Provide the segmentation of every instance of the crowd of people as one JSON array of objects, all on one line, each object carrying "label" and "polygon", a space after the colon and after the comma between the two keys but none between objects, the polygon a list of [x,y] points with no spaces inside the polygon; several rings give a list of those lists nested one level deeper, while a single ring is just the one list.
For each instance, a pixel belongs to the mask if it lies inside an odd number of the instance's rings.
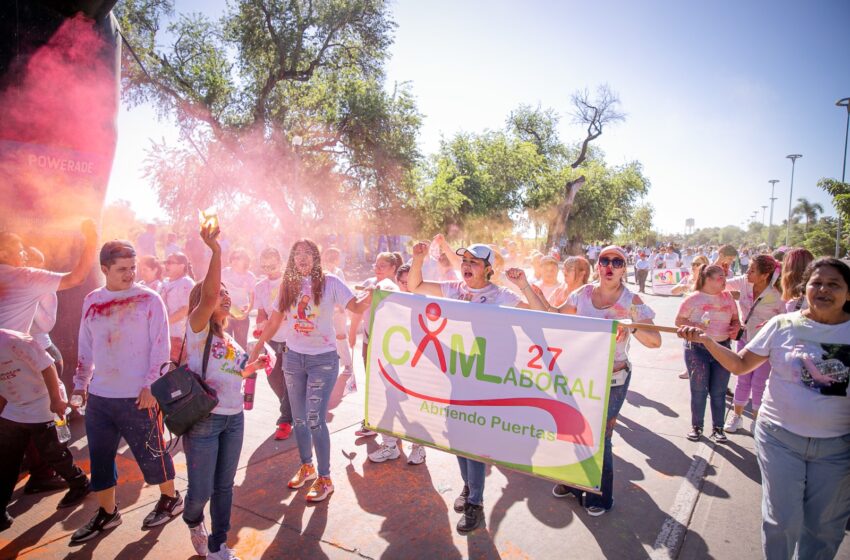
[{"label": "crowd of people", "polygon": [[[326,418],[331,394],[339,375],[347,376],[346,392],[356,391],[354,348],[359,337],[365,363],[369,342],[368,310],[374,288],[484,304],[628,321],[616,334],[604,445],[601,492],[595,493],[557,483],[551,491],[556,498],[577,497],[590,516],[602,516],[614,506],[612,435],[634,371],[628,355],[631,339],[651,349],[661,346],[661,334],[650,328],[656,315],[642,295],[652,268],[679,268],[684,279],[672,292],[683,297],[676,318],[691,395],[690,440],[702,439],[706,404],[710,405],[711,439],[724,444],[727,433],[742,430],[746,405],[751,404],[752,424],[763,487],[763,546],[767,558],[833,558],[850,516],[850,399],[847,395],[850,347],[850,267],[838,259],[818,258],[800,247],[776,253],[729,246],[646,248],[593,243],[580,255],[564,257],[560,248],[529,252],[513,239],[454,248],[442,234],[427,242],[404,243],[386,238],[374,253],[373,276],[356,284],[345,279],[346,252],[333,244],[298,238],[285,256],[276,247],[261,248],[256,259],[244,248],[223,249],[217,223],[208,223],[181,248],[175,235],[166,239],[163,261],[158,256],[155,231],[148,229],[134,243],[111,240],[99,246],[93,222],[83,223],[85,244],[78,262],[68,274],[43,270],[43,255],[14,233],[0,232],[0,442],[6,452],[0,460],[0,530],[14,522],[6,510],[26,459],[27,491],[66,488],[58,507],[75,507],[93,490],[99,506],[94,516],[71,536],[71,543],[85,542],[120,524],[116,455],[122,439],[127,442],[147,484],[159,486],[161,497],[143,521],[144,528],[164,524],[182,513],[194,551],[211,559],[236,558],[227,544],[234,482],[245,431],[243,381],[264,368],[279,403],[279,418],[269,429],[279,441],[295,435],[301,465],[287,483],[292,490],[308,486],[305,500],[320,503],[333,492],[331,442]],[[183,436],[189,487],[184,497],[174,486],[175,469],[151,386],[169,361],[199,372],[219,402]],[[97,259],[106,284],[85,296],[79,328],[77,364],[70,399],[61,380],[63,359],[49,335],[57,316],[56,293],[83,284]],[[466,534],[484,525],[485,463],[457,456],[463,488],[454,503],[459,533]],[[59,432],[68,414],[84,414],[90,464],[89,475],[76,465]],[[380,446],[367,460],[380,463],[400,458],[400,440],[384,434]],[[412,466],[426,462],[425,446],[413,444],[406,458]],[[725,413],[730,376],[737,377],[730,415]],[[355,436],[377,436],[364,421]],[[203,514],[210,504],[210,531]]]}]

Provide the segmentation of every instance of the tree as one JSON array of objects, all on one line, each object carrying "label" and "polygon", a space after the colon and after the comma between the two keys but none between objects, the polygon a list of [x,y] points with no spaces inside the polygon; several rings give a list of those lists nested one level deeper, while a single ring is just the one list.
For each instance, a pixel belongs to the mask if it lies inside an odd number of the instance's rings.
[{"label": "tree", "polygon": [[[817,183],[818,187],[826,191],[832,196],[833,204],[837,211],[841,219],[842,231],[842,235],[850,235],[850,183],[844,183],[833,179],[823,178]],[[850,245],[850,241],[846,244]]]},{"label": "tree", "polygon": [[624,223],[621,229],[621,240],[624,244],[637,243],[646,246],[650,246],[650,240],[653,236],[652,223],[654,208],[651,203],[643,203],[636,206],[629,216],[625,217]]},{"label": "tree", "polygon": [[804,234],[808,231],[809,224],[817,221],[817,217],[819,213],[823,213],[824,209],[819,203],[811,203],[805,198],[798,198],[798,203],[792,210],[792,216],[801,216],[805,219]]},{"label": "tree", "polygon": [[[579,168],[586,160],[590,143],[601,135],[605,126],[625,119],[625,115],[617,109],[620,103],[618,96],[606,85],[602,85],[597,90],[596,95],[593,99],[587,90],[578,91],[572,95],[572,101],[575,111],[573,115],[573,123],[587,126],[586,134],[576,157],[569,166],[574,170]],[[559,241],[567,229],[567,223],[572,211],[576,195],[584,184],[586,179],[582,174],[566,181],[563,188],[562,197],[557,206],[557,210],[550,223],[547,241],[547,246]]]},{"label": "tree", "polygon": [[418,158],[415,141],[421,120],[408,87],[403,84],[390,93],[383,89],[383,70],[394,27],[386,0],[234,0],[217,21],[198,14],[174,14],[172,0],[126,0],[115,10],[133,52],[125,48],[122,77],[124,99],[131,103],[152,102],[163,116],[175,117],[182,133],[179,145],[153,144],[146,169],[159,193],[160,201],[175,219],[183,219],[197,207],[251,203],[268,206],[281,223],[307,228],[323,223],[343,224],[353,216],[389,227],[404,213],[412,171]]}]

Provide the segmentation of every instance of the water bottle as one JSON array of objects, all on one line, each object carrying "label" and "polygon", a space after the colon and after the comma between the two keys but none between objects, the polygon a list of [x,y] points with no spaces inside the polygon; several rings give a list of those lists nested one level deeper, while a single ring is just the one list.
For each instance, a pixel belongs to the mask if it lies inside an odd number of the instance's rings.
[{"label": "water bottle", "polygon": [[246,410],[252,410],[253,408],[257,374],[255,373],[245,379],[244,386],[244,392],[243,396],[244,408]]},{"label": "water bottle", "polygon": [[57,414],[54,417],[56,428],[57,433],[60,443],[67,443],[71,438],[71,433],[67,423],[66,419],[61,419]]},{"label": "water bottle", "polygon": [[706,311],[701,317],[700,321],[703,326],[703,328],[707,330],[710,324],[710,313]]},{"label": "water bottle", "polygon": [[85,408],[86,408],[84,404],[82,395],[76,394],[71,396],[70,402],[71,406],[76,408],[79,415],[84,416],[85,414]]}]

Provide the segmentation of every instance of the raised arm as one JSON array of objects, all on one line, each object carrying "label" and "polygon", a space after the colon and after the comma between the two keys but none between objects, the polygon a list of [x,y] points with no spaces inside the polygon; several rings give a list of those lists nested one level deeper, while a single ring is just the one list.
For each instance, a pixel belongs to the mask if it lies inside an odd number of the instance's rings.
[{"label": "raised arm", "polygon": [[516,306],[520,308],[542,311],[548,311],[551,307],[541,295],[532,287],[528,281],[524,270],[517,268],[511,268],[506,271],[507,278],[518,287],[526,298],[527,302],[521,302]]},{"label": "raised arm", "polygon": [[422,270],[424,258],[428,251],[429,244],[426,242],[417,242],[413,248],[413,254],[410,271],[408,277],[408,289],[413,293],[438,297],[442,297],[442,289],[439,283],[435,282],[427,282],[422,279]]},{"label": "raised arm", "polygon": [[451,265],[455,269],[460,270],[462,261],[462,258],[458,255],[456,253],[448,243],[443,234],[437,234],[431,243],[437,243],[443,253],[445,254]]},{"label": "raised arm", "polygon": [[683,326],[678,329],[678,336],[690,342],[702,343],[712,356],[726,369],[734,375],[742,375],[751,372],[767,361],[768,356],[762,356],[745,349],[737,353],[713,340],[711,337],[707,336],[703,330],[697,327]]},{"label": "raised arm", "polygon": [[58,289],[59,291],[69,289],[77,286],[83,283],[88,276],[95,262],[98,240],[96,226],[93,220],[88,219],[82,222],[81,229],[85,241],[83,251],[79,259],[72,270],[61,278]]},{"label": "raised arm", "polygon": [[207,226],[201,229],[200,235],[205,244],[211,249],[212,253],[207,273],[202,281],[201,298],[199,305],[189,314],[189,327],[196,333],[201,332],[208,323],[215,309],[221,289],[221,248],[217,239],[220,233],[218,227]]}]

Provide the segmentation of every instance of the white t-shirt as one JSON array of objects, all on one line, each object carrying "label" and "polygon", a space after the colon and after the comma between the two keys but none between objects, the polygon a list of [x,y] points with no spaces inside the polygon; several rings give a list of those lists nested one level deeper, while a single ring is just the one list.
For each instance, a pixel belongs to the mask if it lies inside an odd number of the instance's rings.
[{"label": "white t-shirt", "polygon": [[[165,304],[168,314],[171,315],[181,308],[189,305],[189,296],[195,284],[194,280],[188,276],[184,276],[173,280],[168,280],[163,283],[161,291],[162,298]],[[169,324],[170,336],[176,338],[182,338],[186,331],[186,325],[188,318],[184,317],[183,319]]]},{"label": "white t-shirt", "polygon": [[[848,384],[847,380],[850,369],[850,321],[835,325],[827,325],[804,318],[800,311],[777,316],[771,319],[744,348],[761,356],[767,356],[772,369],[758,416],[801,437],[825,438],[840,437],[850,434],[850,399],[847,395]],[[801,360],[793,355],[795,351],[814,354],[818,369],[823,374],[828,365],[843,381],[829,385],[819,385],[803,366]]]},{"label": "white t-shirt", "polygon": [[[760,328],[770,319],[775,316],[786,312],[786,307],[781,297],[781,293],[773,286],[769,285],[760,296],[759,303],[752,312],[746,326],[748,340],[752,340]],[[739,292],[738,304],[740,308],[740,321],[744,321],[752,308],[754,303],[753,284],[749,283],[745,274],[726,280],[726,290]]]},{"label": "white t-shirt", "polygon": [[[567,302],[570,306],[576,308],[576,314],[580,316],[620,320],[629,319],[635,322],[655,319],[655,312],[645,304],[635,304],[633,300],[637,297],[624,285],[619,299],[610,307],[605,309],[599,309],[594,306],[591,298],[593,288],[599,285],[598,284],[587,284],[577,289],[568,297]],[[628,362],[628,351],[631,335],[628,331],[622,341],[616,342],[615,357],[616,362]]]},{"label": "white t-shirt", "polygon": [[232,302],[230,314],[235,320],[243,320],[247,318],[246,314],[241,309],[249,305],[251,296],[254,292],[255,287],[257,283],[256,277],[249,271],[242,273],[238,272],[231,267],[227,267],[222,272],[222,282],[226,286]]},{"label": "white t-shirt", "polygon": [[27,267],[14,267],[0,263],[0,328],[26,333],[30,330],[39,300],[45,294],[57,291],[64,274]]},{"label": "white t-shirt", "polygon": [[336,337],[333,320],[334,306],[338,305],[344,308],[355,297],[351,289],[337,277],[331,274],[324,274],[325,282],[320,303],[317,307],[313,302],[311,277],[303,278],[301,295],[296,304],[287,310],[280,310],[280,301],[275,302],[276,309],[284,314],[287,321],[286,340],[289,349],[302,354],[315,355],[336,351]]},{"label": "white t-shirt", "polygon": [[557,282],[554,284],[545,284],[542,280],[534,283],[543,293],[547,301],[548,302],[553,305],[557,305],[552,303],[552,294],[556,292],[556,290],[561,290],[565,287],[563,283]]},{"label": "white t-shirt", "polygon": [[41,372],[53,364],[53,360],[30,336],[14,331],[0,328],[0,394],[7,402],[0,417],[11,421],[25,423],[35,423],[50,422],[54,416],[50,409],[49,395]]},{"label": "white t-shirt", "polygon": [[103,287],[90,292],[84,300],[78,345],[78,363],[74,380],[75,389],[87,389],[92,394],[108,398],[126,398],[137,397],[143,387],[147,387],[160,376],[160,366],[169,361],[170,345],[167,316],[165,306],[160,296],[148,288],[135,283],[129,290],[111,291]]},{"label": "white t-shirt", "polygon": [[443,297],[448,299],[459,300],[476,303],[481,303],[499,305],[507,307],[515,307],[523,301],[518,295],[506,288],[498,286],[492,283],[488,283],[484,288],[476,289],[469,288],[464,281],[440,282]]},{"label": "white t-shirt", "polygon": [[664,266],[669,269],[674,269],[678,268],[679,258],[675,253],[668,253],[670,254],[664,253]]},{"label": "white t-shirt", "polygon": [[[269,318],[273,311],[277,308],[282,280],[282,276],[274,281],[265,277],[256,284],[255,291],[255,305],[258,310],[263,310]],[[272,336],[271,340],[275,342],[286,342],[285,338],[287,326],[283,320],[276,333]]]},{"label": "white t-shirt", "polygon": [[30,333],[42,349],[47,349],[52,343],[49,334],[55,325],[58,307],[58,297],[56,292],[50,292],[42,296],[39,300]]},{"label": "white t-shirt", "polygon": [[[226,415],[235,415],[243,410],[242,379],[241,373],[247,364],[248,356],[235,340],[227,334],[224,339],[213,334],[205,380],[208,385],[216,391],[219,403],[211,412],[215,414]],[[201,376],[203,369],[203,353],[209,329],[209,323],[200,333],[194,333],[191,328],[187,328],[187,364],[192,371]]]}]

